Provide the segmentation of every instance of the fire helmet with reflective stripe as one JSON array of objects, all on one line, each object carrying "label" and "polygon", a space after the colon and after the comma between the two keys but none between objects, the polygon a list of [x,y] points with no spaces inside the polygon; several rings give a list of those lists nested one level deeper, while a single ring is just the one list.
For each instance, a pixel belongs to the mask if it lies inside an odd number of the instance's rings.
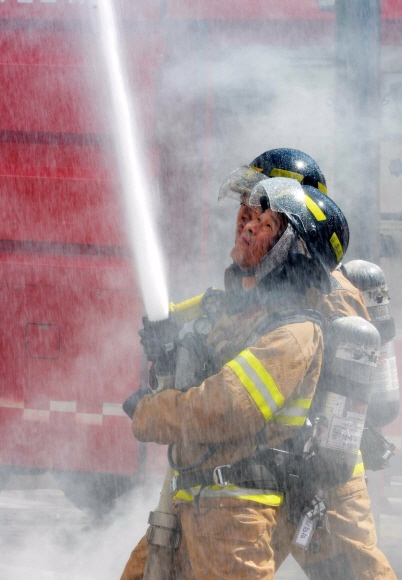
[{"label": "fire helmet with reflective stripe", "polygon": [[309,185],[318,189],[324,193],[327,193],[325,178],[316,162],[308,155],[299,150],[286,148],[269,150],[262,154],[252,161],[250,165],[241,166],[232,172],[221,186],[218,197],[219,202],[228,197],[240,202],[246,203],[251,192],[257,183],[264,180],[268,177],[282,177],[294,179],[303,185]]},{"label": "fire helmet with reflective stripe", "polygon": [[[343,214],[336,204],[324,194],[310,186],[301,186],[295,179],[278,177],[259,182],[253,189],[249,197],[248,203],[249,207],[261,208],[263,212],[268,209],[286,215],[289,224],[288,228],[274,247],[262,260],[256,271],[257,283],[261,280],[282,262],[288,261],[290,256],[303,255],[304,264],[309,266],[310,271],[316,273],[316,287],[325,292],[330,292],[330,273],[341,260],[348,246],[349,232],[346,220]],[[290,237],[292,230],[295,238],[302,242],[302,246]]]},{"label": "fire helmet with reflective stripe", "polygon": [[316,232],[311,239],[311,243],[315,245],[322,258],[330,271],[336,268],[343,258],[347,250],[349,243],[349,227],[345,216],[339,207],[332,199],[315,188],[310,186],[302,186],[305,194],[307,208],[313,217],[315,221]]},{"label": "fire helmet with reflective stripe", "polygon": [[327,194],[326,180],[317,163],[307,154],[297,149],[285,148],[277,148],[265,152],[260,155],[251,162],[250,166],[256,169],[268,177],[285,177],[295,179],[302,185],[308,185],[316,188]]}]

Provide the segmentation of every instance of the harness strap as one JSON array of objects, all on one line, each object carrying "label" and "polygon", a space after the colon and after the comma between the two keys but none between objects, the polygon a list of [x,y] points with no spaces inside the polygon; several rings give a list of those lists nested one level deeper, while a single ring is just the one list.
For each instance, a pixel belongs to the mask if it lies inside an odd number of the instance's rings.
[{"label": "harness strap", "polygon": [[224,487],[234,485],[244,488],[255,489],[268,489],[272,491],[285,491],[280,487],[277,479],[267,466],[256,462],[253,458],[248,458],[231,465],[222,465],[215,468],[195,471],[187,473],[182,473],[171,479],[171,490],[173,494],[178,491],[200,486],[202,489],[208,486],[215,486]]}]

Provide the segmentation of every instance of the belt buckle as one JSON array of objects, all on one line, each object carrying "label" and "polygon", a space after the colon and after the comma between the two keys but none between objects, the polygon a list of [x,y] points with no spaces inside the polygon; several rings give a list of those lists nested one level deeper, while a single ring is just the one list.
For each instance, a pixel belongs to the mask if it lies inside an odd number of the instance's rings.
[{"label": "belt buckle", "polygon": [[225,477],[222,470],[226,468],[230,469],[231,465],[227,464],[226,465],[222,465],[217,467],[213,470],[213,478],[214,484],[219,485],[217,486],[224,487],[230,485],[229,478],[228,476]]}]

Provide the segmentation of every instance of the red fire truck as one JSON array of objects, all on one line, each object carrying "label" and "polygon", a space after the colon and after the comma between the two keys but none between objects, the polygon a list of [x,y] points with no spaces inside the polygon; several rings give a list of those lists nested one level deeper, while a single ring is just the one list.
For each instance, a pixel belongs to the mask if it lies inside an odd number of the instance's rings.
[{"label": "red fire truck", "polygon": [[[146,379],[138,337],[143,308],[132,267],[124,228],[108,101],[96,31],[88,11],[96,11],[95,0],[0,0],[0,291],[1,295],[0,340],[1,373],[0,388],[1,475],[4,482],[11,472],[52,471],[68,497],[80,505],[108,505],[111,499],[138,481],[157,459],[145,461],[146,451],[130,436],[130,425],[121,408],[122,401]],[[296,81],[295,98],[300,109],[307,81],[323,97],[327,111],[331,111],[330,94],[324,94],[317,73],[317,52],[330,55],[334,41],[333,2],[321,0],[218,1],[203,0],[115,0],[121,22],[121,41],[132,90],[136,98],[150,168],[149,175],[160,187],[159,211],[163,216],[165,248],[175,279],[169,282],[176,301],[199,293],[225,265],[212,255],[225,236],[211,211],[221,179],[232,169],[264,150],[276,146],[298,146],[316,157],[331,182],[334,169],[326,160],[331,158],[332,124],[319,143],[302,129],[313,113],[307,106],[296,123],[276,125],[274,119],[288,117],[276,100],[276,81],[269,77],[269,58],[276,55],[282,63],[304,57],[303,75],[296,66],[288,78],[276,76],[285,88],[285,99],[290,99],[286,86]],[[398,52],[401,42],[402,0],[383,0],[382,43]],[[180,233],[180,245],[170,243],[177,223],[177,209],[195,217],[195,231]],[[320,70],[328,89],[332,63]],[[250,73],[245,83],[235,74],[243,66]],[[185,271],[192,264],[199,264],[188,283]],[[245,161],[242,146],[245,133],[250,144]],[[228,77],[228,62],[235,63],[233,74]]]}]

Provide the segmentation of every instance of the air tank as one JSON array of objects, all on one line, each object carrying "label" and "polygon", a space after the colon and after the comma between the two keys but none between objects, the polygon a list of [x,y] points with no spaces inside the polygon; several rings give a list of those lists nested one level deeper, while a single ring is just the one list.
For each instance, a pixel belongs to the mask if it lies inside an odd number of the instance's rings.
[{"label": "air tank", "polygon": [[324,490],[339,486],[348,481],[352,476],[356,464],[368,408],[373,388],[373,383],[381,342],[379,332],[370,322],[356,316],[338,318],[331,322],[325,336],[325,362],[317,389],[312,417],[313,421],[313,430],[312,443],[316,456],[320,482],[316,481],[317,487]]},{"label": "air tank", "polygon": [[384,273],[380,267],[373,263],[361,260],[354,260],[344,266],[345,273],[350,282],[361,291],[372,323],[379,331],[381,338],[381,347],[378,364],[376,369],[372,397],[367,414],[367,418],[374,427],[379,428],[389,424],[398,416],[400,408],[400,394],[393,340],[395,333],[394,319],[390,316],[390,300]]}]

